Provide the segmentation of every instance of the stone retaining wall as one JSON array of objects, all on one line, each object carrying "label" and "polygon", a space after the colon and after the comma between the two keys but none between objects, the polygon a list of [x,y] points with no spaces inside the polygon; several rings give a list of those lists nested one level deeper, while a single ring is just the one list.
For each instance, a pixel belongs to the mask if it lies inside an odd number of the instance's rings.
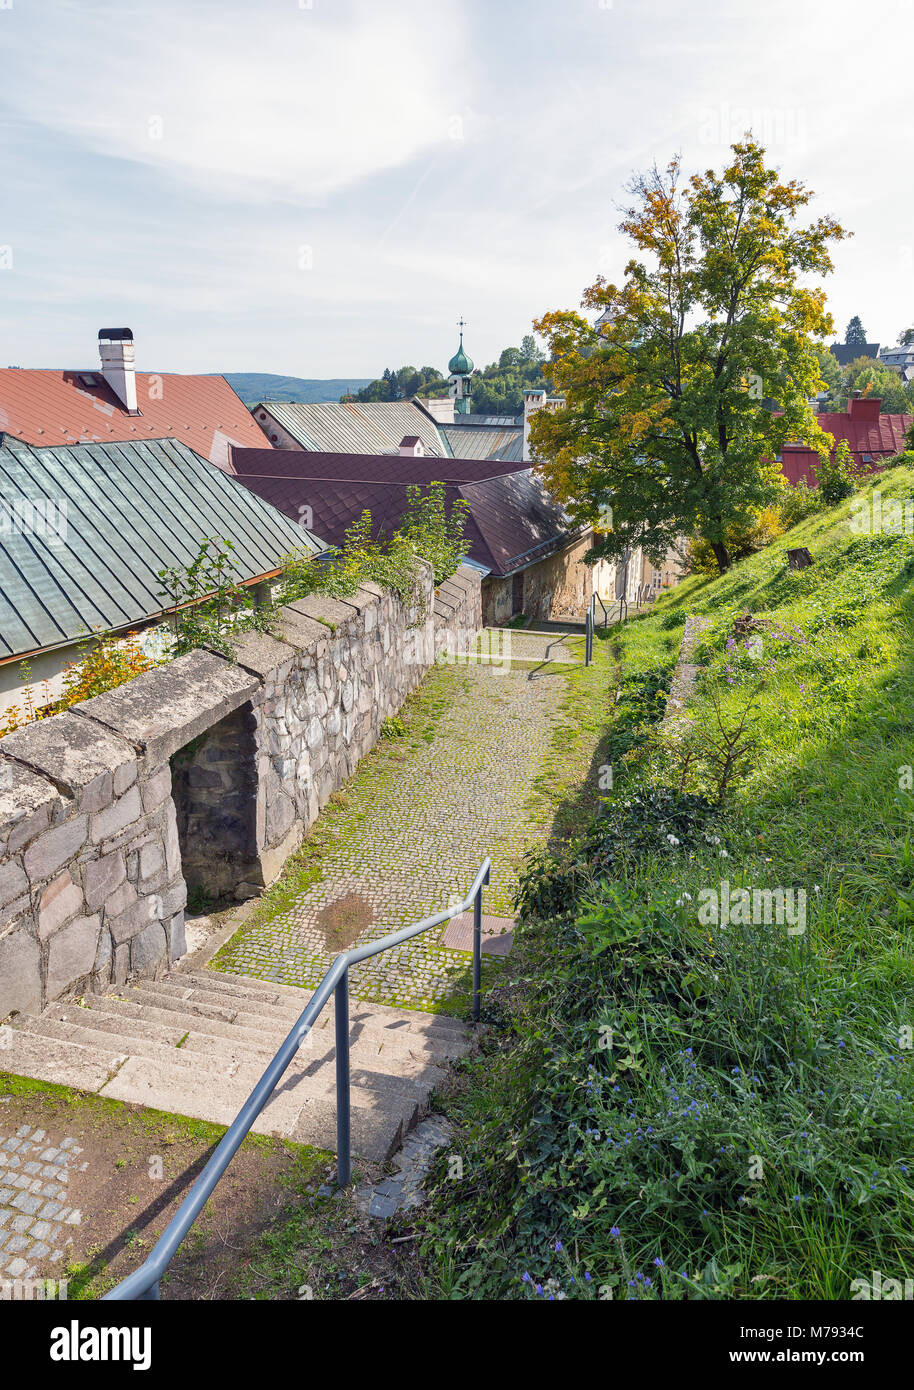
[{"label": "stone retaining wall", "polygon": [[272,881],[334,790],[344,783],[439,653],[464,652],[482,621],[480,574],[463,567],[433,595],[431,569],[425,569],[423,602],[412,612],[389,593],[368,584],[344,602],[317,595],[282,608],[275,635],[248,633],[237,642],[234,661],[201,649],[51,718],[34,723],[0,740],[0,1020],[13,1011],[34,1013],[69,990],[106,987],[140,975],[159,977],[185,951],[184,918],[188,882],[217,894],[252,891]]}]

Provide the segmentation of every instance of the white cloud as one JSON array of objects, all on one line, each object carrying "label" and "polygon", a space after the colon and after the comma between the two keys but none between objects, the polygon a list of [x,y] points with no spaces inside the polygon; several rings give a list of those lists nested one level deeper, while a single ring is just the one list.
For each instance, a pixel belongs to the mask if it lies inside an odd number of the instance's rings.
[{"label": "white cloud", "polygon": [[8,53],[4,64],[4,101],[12,111],[56,132],[84,150],[138,162],[244,200],[277,199],[316,204],[339,190],[402,164],[446,138],[454,111],[465,108],[471,94],[457,78],[463,33],[456,8],[436,6],[432,10],[414,0],[398,0],[396,7],[359,0],[352,4],[316,3],[313,9],[299,9],[294,2],[270,5],[165,2],[129,11],[114,5],[24,5],[3,18]]}]

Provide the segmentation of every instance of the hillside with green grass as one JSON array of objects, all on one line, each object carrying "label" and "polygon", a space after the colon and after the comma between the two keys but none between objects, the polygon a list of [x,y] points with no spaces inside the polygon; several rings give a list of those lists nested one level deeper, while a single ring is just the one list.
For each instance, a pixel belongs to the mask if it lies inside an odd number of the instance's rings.
[{"label": "hillside with green grass", "polygon": [[[424,1235],[425,1258],[441,1292],[449,1297],[852,1299],[877,1269],[884,1279],[914,1277],[914,949],[914,535],[861,532],[861,503],[914,499],[914,468],[888,470],[849,501],[813,515],[718,579],[689,578],[643,615],[600,636],[596,653],[616,694],[614,722],[606,731],[598,816],[577,806],[574,832],[528,862],[508,983],[489,995],[488,1032],[449,1097],[465,1177],[441,1169]],[[708,620],[696,649],[698,680],[681,717],[664,722],[667,692],[688,615]],[[809,569],[789,570],[785,551],[804,545],[814,558]]]}]

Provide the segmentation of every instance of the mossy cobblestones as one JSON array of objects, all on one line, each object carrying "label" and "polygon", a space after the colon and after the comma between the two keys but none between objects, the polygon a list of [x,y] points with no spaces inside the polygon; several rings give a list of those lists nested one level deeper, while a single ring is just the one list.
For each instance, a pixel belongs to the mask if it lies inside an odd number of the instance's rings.
[{"label": "mossy cobblestones", "polygon": [[[552,807],[544,785],[559,744],[565,780],[585,777],[596,738],[571,741],[556,737],[568,718],[569,674],[552,672],[531,679],[528,672],[478,666],[445,665],[434,668],[403,709],[405,735],[382,740],[345,787],[324,809],[304,845],[250,919],[214,959],[211,967],[313,989],[342,946],[377,938],[461,900],[486,853],[492,858],[491,882],[484,894],[483,911],[496,916],[511,916],[518,875],[526,850],[548,838]],[[353,968],[349,984],[354,997],[400,1007],[462,1013],[469,1002],[471,955],[441,946],[442,926]],[[322,928],[322,915],[334,903],[334,926],[339,931],[348,898],[353,916],[345,942]],[[483,956],[484,984],[504,968],[501,959]]]}]

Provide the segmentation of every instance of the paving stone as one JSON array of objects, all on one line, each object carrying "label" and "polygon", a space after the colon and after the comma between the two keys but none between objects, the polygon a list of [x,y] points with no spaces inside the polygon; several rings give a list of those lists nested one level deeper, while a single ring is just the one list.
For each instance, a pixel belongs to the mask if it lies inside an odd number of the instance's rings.
[{"label": "paving stone", "polygon": [[386,1219],[391,1217],[397,1212],[397,1202],[395,1198],[373,1196],[369,1206],[369,1215],[377,1218]]},{"label": "paving stone", "polygon": [[11,1205],[30,1215],[34,1216],[42,1208],[42,1201],[40,1197],[23,1193],[20,1193],[13,1201]]},{"label": "paving stone", "polygon": [[[327,910],[351,897],[366,923],[354,938],[362,945],[462,899],[486,853],[493,861],[490,886],[484,891],[483,906],[493,932],[483,962],[484,984],[494,980],[503,963],[494,956],[508,945],[500,930],[511,923],[512,902],[526,851],[545,840],[545,828],[532,820],[528,809],[531,792],[552,742],[567,690],[562,673],[531,681],[528,672],[455,666],[435,668],[426,679],[433,699],[442,703],[430,740],[404,740],[404,761],[393,761],[388,776],[355,778],[344,789],[351,805],[334,813],[336,836],[320,858],[321,879],[271,916],[262,913],[212,963],[226,972],[314,988],[338,952],[324,928]],[[471,939],[453,947],[441,927],[353,968],[349,984],[354,997],[399,1007],[441,1010],[456,996],[468,993]],[[593,748],[581,752],[581,776],[586,773]]]}]

